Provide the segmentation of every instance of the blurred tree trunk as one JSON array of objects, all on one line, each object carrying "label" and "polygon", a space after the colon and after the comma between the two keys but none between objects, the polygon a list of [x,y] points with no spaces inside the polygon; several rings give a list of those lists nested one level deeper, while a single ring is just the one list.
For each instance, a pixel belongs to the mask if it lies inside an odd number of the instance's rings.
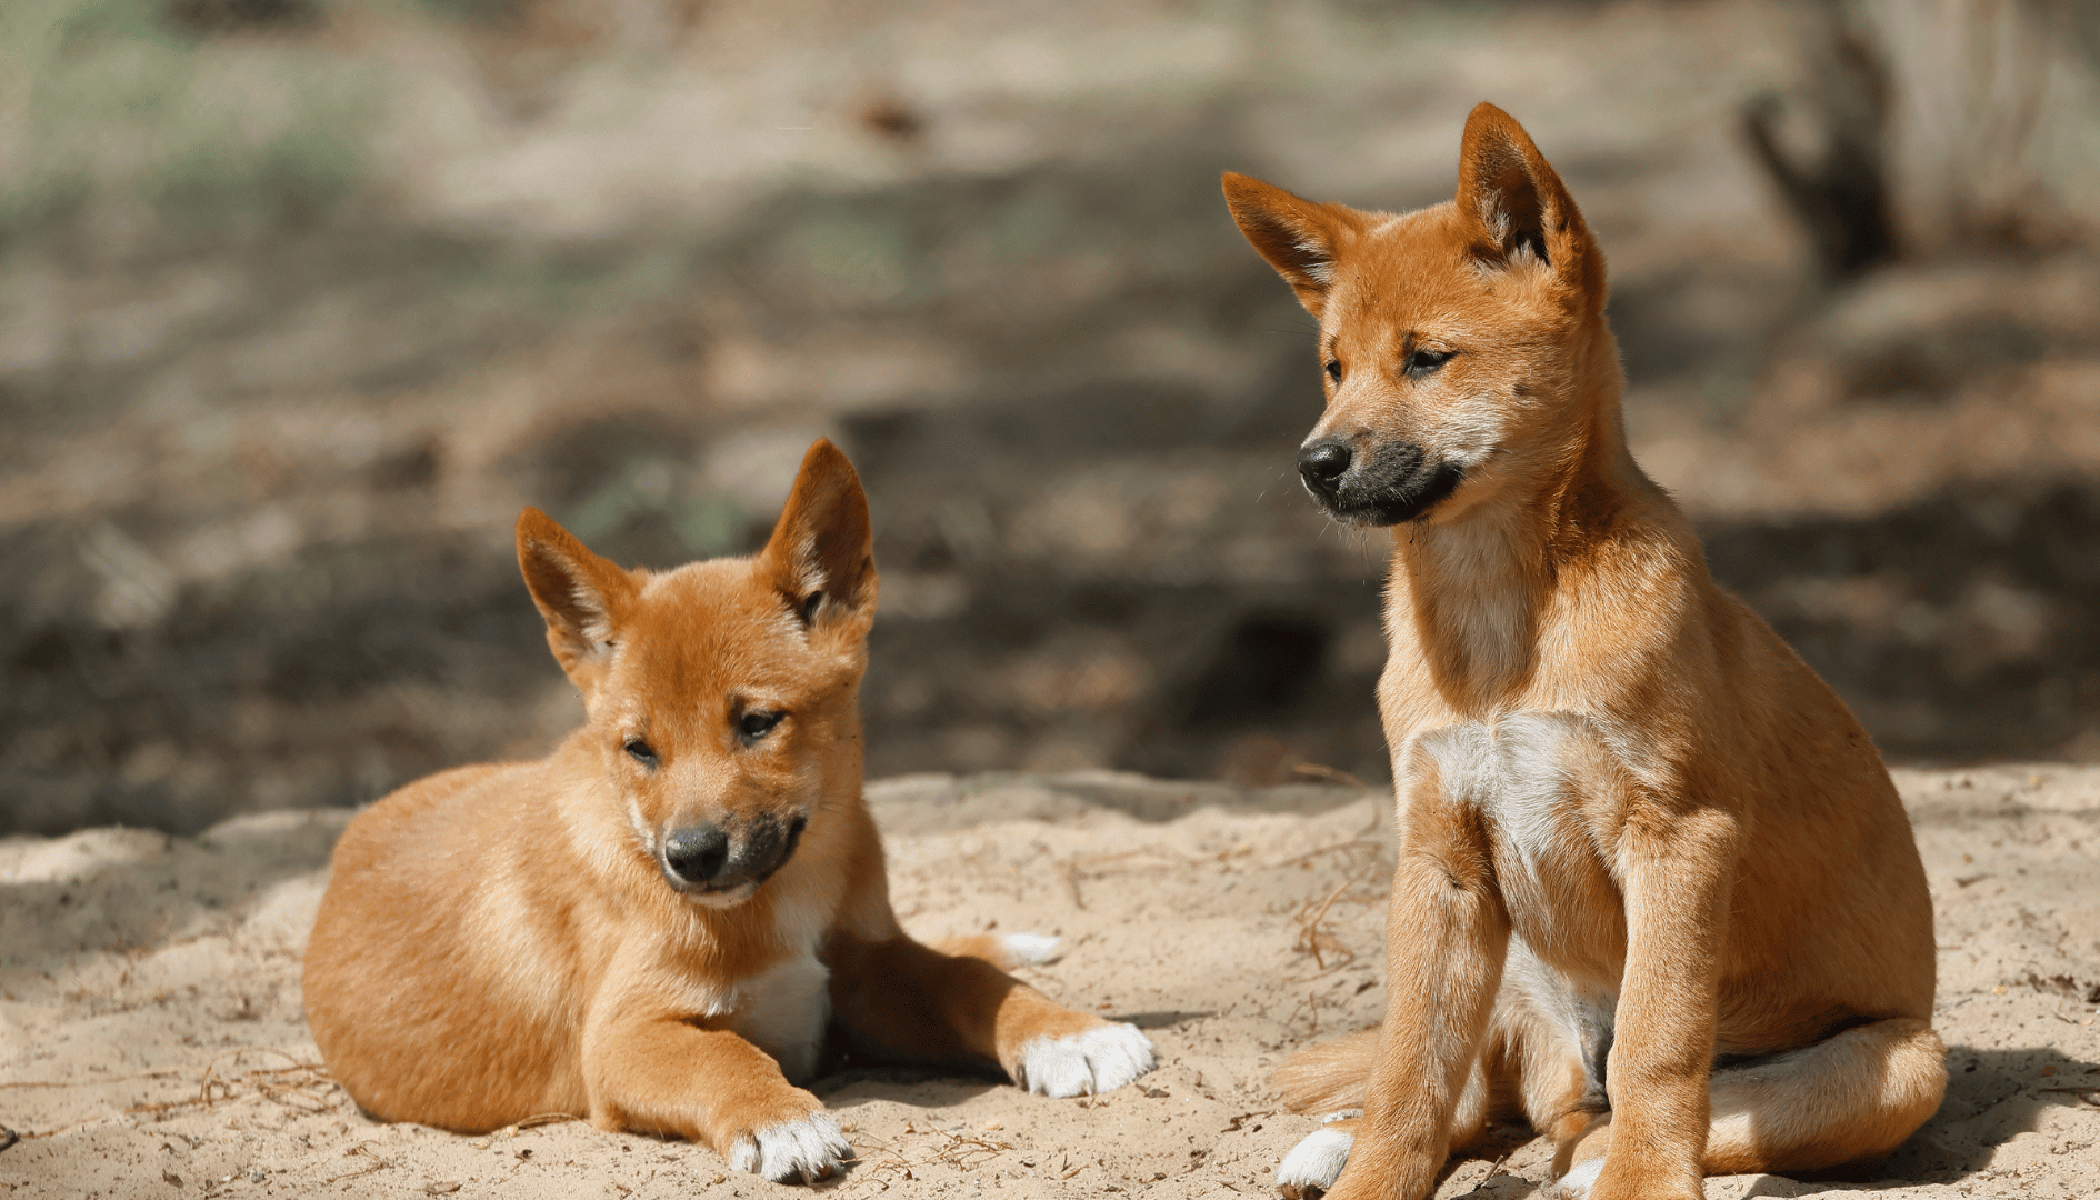
[{"label": "blurred tree trunk", "polygon": [[1742,122],[1750,147],[1808,233],[1824,275],[1837,282],[1893,258],[2044,248],[2090,235],[2085,214],[2100,191],[2095,115],[2100,115],[2100,4],[2090,0],[1806,0],[1801,10],[1805,82],[1787,95],[1767,94],[1747,105]]},{"label": "blurred tree trunk", "polygon": [[1886,159],[1890,83],[1886,66],[1846,13],[1842,0],[1819,0],[1807,12],[1804,39],[1810,83],[1789,104],[1773,92],[1757,98],[1744,113],[1744,126],[1751,148],[1807,232],[1823,275],[1836,282],[1895,257],[1897,246]]}]

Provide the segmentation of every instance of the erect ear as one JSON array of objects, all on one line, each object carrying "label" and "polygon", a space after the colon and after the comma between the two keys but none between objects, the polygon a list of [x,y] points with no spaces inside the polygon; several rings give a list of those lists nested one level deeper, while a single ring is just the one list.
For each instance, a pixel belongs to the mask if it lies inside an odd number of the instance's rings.
[{"label": "erect ear", "polygon": [[622,623],[639,587],[637,577],[590,551],[575,537],[540,510],[528,507],[521,513],[516,530],[517,551],[522,574],[535,603],[547,623],[549,645],[561,666],[587,695],[594,694]]},{"label": "erect ear", "polygon": [[872,615],[877,587],[869,509],[858,475],[842,451],[827,439],[818,439],[808,449],[779,520],[761,556],[761,566],[806,628],[830,616],[846,614]]},{"label": "erect ear", "polygon": [[1473,255],[1485,263],[1510,264],[1531,256],[1551,266],[1556,278],[1575,290],[1591,306],[1601,309],[1605,290],[1603,260],[1570,193],[1519,123],[1491,103],[1481,103],[1471,112],[1463,133],[1456,207],[1471,236]]},{"label": "erect ear", "polygon": [[1341,204],[1311,202],[1273,185],[1228,170],[1221,179],[1228,207],[1241,232],[1264,259],[1289,283],[1304,307],[1316,317],[1320,315],[1343,243],[1363,227],[1363,215]]}]

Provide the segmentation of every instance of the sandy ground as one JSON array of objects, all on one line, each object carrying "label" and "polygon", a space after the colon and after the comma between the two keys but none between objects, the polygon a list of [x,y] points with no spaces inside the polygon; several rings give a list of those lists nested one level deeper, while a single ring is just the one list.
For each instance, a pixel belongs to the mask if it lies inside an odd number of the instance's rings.
[{"label": "sandy ground", "polygon": [[[930,937],[993,928],[1061,933],[1069,955],[1031,977],[1050,994],[1144,1026],[1163,1053],[1160,1071],[1094,1101],[1049,1101],[996,1082],[851,1068],[818,1084],[861,1157],[832,1191],[840,1195],[1268,1195],[1274,1163],[1314,1123],[1280,1111],[1265,1077],[1295,1045],[1371,1022],[1382,1000],[1380,892],[1390,846],[1381,804],[1354,790],[1300,788],[1255,792],[1110,775],[904,779],[870,788],[889,840],[897,905],[913,932]],[[365,1120],[319,1069],[301,1015],[297,960],[323,884],[325,856],[345,812],[243,816],[192,840],[110,828],[0,846],[0,1121],[21,1137],[0,1155],[0,1191],[25,1196],[329,1195],[566,1197],[787,1196],[697,1146],[603,1132],[570,1120],[474,1138]],[[1938,1025],[1948,1044],[1952,1084],[1942,1111],[1896,1155],[1886,1181],[1862,1188],[1747,1175],[1709,1181],[1714,1200],[1849,1191],[1916,1197],[2092,1197],[2100,1187],[2100,871],[2100,768],[2034,768],[1898,773],[1932,876],[1942,955]],[[1457,1161],[1437,1194],[1511,1199],[1540,1194],[1549,1155],[1514,1132],[1489,1157]]]}]

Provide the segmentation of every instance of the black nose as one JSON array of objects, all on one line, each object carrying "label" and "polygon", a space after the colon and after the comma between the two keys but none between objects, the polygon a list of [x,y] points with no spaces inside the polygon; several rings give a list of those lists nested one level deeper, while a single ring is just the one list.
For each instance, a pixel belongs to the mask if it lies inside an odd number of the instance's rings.
[{"label": "black nose", "polygon": [[709,885],[721,874],[729,858],[730,839],[727,833],[717,826],[705,825],[672,830],[665,835],[664,862],[669,872],[685,883],[704,886]]},{"label": "black nose", "polygon": [[1309,485],[1326,488],[1350,468],[1352,458],[1351,451],[1347,443],[1338,439],[1324,439],[1301,447],[1298,463],[1301,475]]}]

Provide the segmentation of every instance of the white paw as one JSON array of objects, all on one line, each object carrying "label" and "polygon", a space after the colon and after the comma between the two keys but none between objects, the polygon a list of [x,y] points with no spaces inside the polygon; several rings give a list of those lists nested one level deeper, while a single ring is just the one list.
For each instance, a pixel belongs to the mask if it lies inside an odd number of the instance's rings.
[{"label": "white paw", "polygon": [[[1306,1136],[1286,1156],[1277,1169],[1276,1184],[1278,1190],[1289,1196],[1307,1196],[1328,1190],[1343,1171],[1353,1144],[1353,1133],[1323,1128]],[[1335,1119],[1339,1113],[1326,1119]]]},{"label": "white paw", "polygon": [[1031,966],[1055,962],[1061,955],[1060,938],[1027,932],[1002,935],[1001,943],[1009,960],[1016,966]]},{"label": "white paw", "polygon": [[1106,1092],[1127,1084],[1156,1066],[1155,1050],[1143,1033],[1130,1024],[1112,1024],[1061,1038],[1039,1038],[1024,1045],[1015,1081],[1032,1092],[1058,1098]]},{"label": "white paw", "polygon": [[1582,1200],[1601,1173],[1605,1162],[1604,1157],[1597,1157],[1574,1166],[1555,1183],[1559,1196],[1567,1200]]},{"label": "white paw", "polygon": [[780,1123],[737,1138],[728,1159],[732,1168],[755,1173],[775,1182],[800,1181],[807,1184],[835,1173],[853,1153],[836,1122],[827,1112],[818,1111],[801,1120]]}]

